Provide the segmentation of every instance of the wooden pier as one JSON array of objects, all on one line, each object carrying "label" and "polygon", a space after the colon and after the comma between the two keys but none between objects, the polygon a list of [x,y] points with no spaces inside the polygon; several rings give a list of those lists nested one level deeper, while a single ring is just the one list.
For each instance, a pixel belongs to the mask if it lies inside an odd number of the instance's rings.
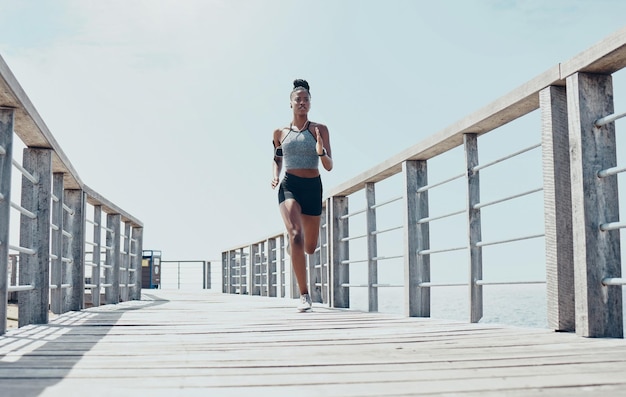
[{"label": "wooden pier", "polygon": [[626,395],[626,340],[611,338],[581,338],[572,333],[559,333],[544,329],[516,328],[491,324],[475,324],[337,309],[315,304],[313,313],[297,313],[294,300],[288,299],[220,294],[204,291],[192,292],[144,290],[143,299],[62,314],[45,325],[30,325],[8,331],[0,341],[0,388],[2,397],[71,396],[81,393],[92,396],[389,396],[428,395],[495,396],[541,396]]}]

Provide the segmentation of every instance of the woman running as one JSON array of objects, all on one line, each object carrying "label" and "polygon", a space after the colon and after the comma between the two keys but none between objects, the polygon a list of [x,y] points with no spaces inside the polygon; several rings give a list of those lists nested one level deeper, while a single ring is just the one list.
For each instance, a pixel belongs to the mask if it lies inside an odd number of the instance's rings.
[{"label": "woman running", "polygon": [[[279,186],[278,197],[280,211],[289,237],[290,253],[293,268],[300,292],[300,303],[297,310],[303,312],[312,310],[312,302],[308,291],[305,252],[312,255],[317,247],[322,207],[322,185],[319,170],[319,161],[328,172],[333,168],[328,128],[322,124],[310,121],[307,116],[312,102],[308,82],[299,78],[293,82],[294,87],[290,95],[290,103],[293,113],[293,117],[290,126],[276,129],[273,134],[274,154],[272,188]],[[279,177],[284,163],[285,173],[281,183]]]}]

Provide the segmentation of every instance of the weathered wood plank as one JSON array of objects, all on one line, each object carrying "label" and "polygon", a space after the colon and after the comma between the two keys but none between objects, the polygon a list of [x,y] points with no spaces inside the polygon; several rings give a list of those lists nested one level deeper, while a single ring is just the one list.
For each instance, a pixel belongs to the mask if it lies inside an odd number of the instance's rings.
[{"label": "weathered wood plank", "polygon": [[623,337],[622,286],[603,286],[602,280],[608,277],[621,278],[621,263],[620,230],[601,231],[600,224],[619,221],[619,208],[617,176],[598,178],[598,171],[617,166],[615,126],[612,122],[598,129],[594,124],[596,120],[614,112],[612,76],[578,73],[567,78],[567,103],[569,118],[569,141],[571,165],[573,244],[576,298],[576,331],[579,335],[595,337]]},{"label": "weathered wood plank", "polygon": [[151,290],[143,292],[144,300],[97,307],[63,314],[46,325],[33,325],[10,331],[0,339],[0,387],[3,397],[23,396],[64,397],[82,389],[94,396],[146,394],[159,397],[177,395],[190,396],[293,395],[308,396],[382,396],[452,394],[461,396],[494,395],[534,396],[547,394],[575,396],[607,392],[613,395],[626,392],[626,342],[622,339],[589,339],[543,329],[515,328],[492,324],[476,324],[333,309],[315,303],[313,313],[296,313],[294,300],[266,297]]},{"label": "weathered wood plank", "polygon": [[13,133],[14,109],[0,108],[0,146],[4,154],[0,155],[0,194],[3,198],[0,201],[0,334],[4,333],[7,327],[7,315],[8,309],[7,305],[8,293],[8,276],[9,256],[8,244],[9,240],[11,187],[12,155],[13,151]]},{"label": "weathered wood plank", "polygon": [[542,149],[544,204],[544,212],[548,317],[549,326],[554,330],[575,331],[575,311],[572,222],[571,215],[572,208],[571,195],[569,142],[566,87],[551,86],[541,91],[540,97],[542,128]]}]

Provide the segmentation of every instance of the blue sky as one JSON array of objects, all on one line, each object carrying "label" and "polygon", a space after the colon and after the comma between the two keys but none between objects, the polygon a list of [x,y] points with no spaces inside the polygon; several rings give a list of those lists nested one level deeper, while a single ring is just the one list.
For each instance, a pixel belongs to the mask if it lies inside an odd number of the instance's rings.
[{"label": "blue sky", "polygon": [[368,1],[208,0],[14,1],[1,0],[0,5],[0,55],[4,58],[85,183],[145,222],[144,248],[162,250],[166,260],[219,259],[221,250],[283,230],[274,192],[271,188],[272,130],[290,122],[289,95],[293,78],[305,78],[311,83],[312,101],[311,119],[328,124],[335,161],[334,171],[321,175],[328,190],[385,160],[498,98],[559,62],[567,60],[623,26],[626,2],[615,0],[508,0]]}]

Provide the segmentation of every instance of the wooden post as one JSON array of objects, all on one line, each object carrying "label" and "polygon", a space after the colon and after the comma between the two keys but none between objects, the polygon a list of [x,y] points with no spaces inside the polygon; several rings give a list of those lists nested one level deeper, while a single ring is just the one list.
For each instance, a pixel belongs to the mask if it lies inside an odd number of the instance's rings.
[{"label": "wooden post", "polygon": [[349,236],[349,223],[347,218],[341,218],[348,213],[348,198],[344,196],[335,196],[330,199],[331,214],[332,226],[331,224],[330,253],[332,260],[330,264],[331,268],[331,303],[332,307],[341,308],[349,308],[350,300],[349,288],[342,285],[349,283],[349,264],[342,262],[349,259],[349,246],[347,241],[342,241],[343,238]]},{"label": "wooden post", "polygon": [[9,252],[8,248],[9,240],[10,212],[11,188],[12,154],[14,110],[7,108],[0,108],[0,144],[3,154],[0,154],[0,335],[5,333],[7,325],[8,276],[9,260]]},{"label": "wooden post", "polygon": [[260,268],[257,261],[258,255],[258,244],[251,244],[249,247],[249,270],[248,289],[251,295],[261,295],[261,280],[262,276],[260,273]]},{"label": "wooden post", "polygon": [[277,246],[276,237],[272,237],[267,240],[267,247],[268,275],[268,296],[272,297],[276,297],[278,288],[277,283],[278,276],[277,271]]},{"label": "wooden post", "polygon": [[245,253],[243,248],[239,248],[239,256],[238,277],[237,286],[239,289],[239,294],[253,294],[253,290],[249,283],[253,283],[251,272],[251,266],[252,260],[246,259]]},{"label": "wooden post", "polygon": [[544,193],[546,268],[546,285],[548,318],[548,326],[557,331],[575,331],[575,313],[572,220],[569,141],[567,113],[567,99],[565,87],[550,86],[540,92],[540,102],[542,126],[543,189]]},{"label": "wooden post", "polygon": [[64,239],[65,251],[71,261],[68,265],[69,284],[71,285],[70,293],[66,295],[68,299],[68,309],[73,311],[82,310],[84,306],[85,274],[84,255],[85,239],[84,227],[85,219],[85,202],[83,190],[76,189],[68,190],[64,190],[64,203],[69,207],[70,212],[64,211],[64,222],[71,237]]},{"label": "wooden post", "polygon": [[229,276],[230,272],[230,257],[231,251],[222,252],[222,293],[230,293],[230,280]]},{"label": "wooden post", "polygon": [[430,282],[430,258],[428,254],[422,255],[418,252],[429,249],[429,223],[418,224],[417,221],[428,216],[428,191],[418,192],[419,188],[427,185],[427,162],[422,160],[410,160],[402,163],[404,182],[404,255],[405,293],[405,312],[408,317],[430,317],[430,288],[419,287],[420,282]]},{"label": "wooden post", "polygon": [[[92,284],[97,286],[91,290],[92,298],[92,305],[96,307],[100,306],[101,302],[100,298],[101,292],[101,273],[102,269],[101,258],[101,252],[102,248],[101,237],[102,225],[101,227],[102,217],[102,208],[100,205],[94,206],[94,221],[93,240],[94,244],[93,248],[92,261],[93,265],[92,270]],[[139,279],[141,282],[141,275],[139,275]]]},{"label": "wooden post", "polygon": [[601,281],[605,278],[621,278],[620,230],[601,231],[600,224],[619,221],[619,209],[617,175],[600,178],[597,172],[616,166],[615,123],[610,123],[597,129],[594,124],[595,120],[614,113],[612,79],[611,75],[598,75],[583,73],[577,73],[566,78],[569,121],[572,197],[572,217],[575,276],[576,334],[587,337],[623,337],[622,286],[604,286]]},{"label": "wooden post", "polygon": [[121,270],[122,269],[124,270],[120,272],[121,296],[121,301],[128,301],[130,298],[129,283],[130,285],[130,259],[131,241],[130,243],[131,235],[131,226],[129,222],[124,222],[123,249]]},{"label": "wooden post", "polygon": [[62,287],[64,270],[63,258],[64,254],[63,247],[63,232],[64,228],[63,221],[63,210],[64,173],[53,173],[53,193],[56,198],[52,203],[52,211],[51,216],[53,228],[51,232],[51,251],[52,255],[51,262],[51,275],[50,308],[53,313],[60,314],[65,312],[64,301],[63,297],[64,291]]},{"label": "wooden post", "polygon": [[117,304],[120,300],[120,273],[121,251],[120,237],[121,221],[121,214],[107,214],[107,225],[106,244],[111,249],[107,249],[107,259],[106,261],[109,268],[107,268],[106,277],[107,283],[112,285],[105,290],[105,300],[107,304]]},{"label": "wooden post", "polygon": [[25,148],[23,156],[23,167],[38,179],[35,185],[24,176],[22,182],[21,206],[37,216],[34,220],[22,213],[20,224],[20,246],[32,249],[34,254],[21,253],[19,272],[20,284],[29,284],[33,286],[32,290],[18,292],[19,313],[18,327],[30,324],[47,324],[49,317],[49,284],[50,220],[52,167],[52,150]]},{"label": "wooden post", "polygon": [[482,248],[478,244],[482,241],[481,220],[481,212],[479,208],[474,207],[480,203],[480,184],[479,171],[472,170],[479,164],[478,153],[478,135],[472,133],[464,134],[465,153],[467,174],[467,196],[468,200],[467,209],[469,249],[469,270],[470,322],[477,323],[483,316],[483,292],[482,285],[478,285],[477,282],[482,280]]},{"label": "wooden post", "polygon": [[[315,252],[310,255],[306,255],[306,261],[308,272],[308,288],[312,302],[322,302],[319,284],[321,280],[320,277],[320,265],[321,261],[320,258],[319,235],[318,236],[318,245]],[[319,234],[319,228],[318,231]]]},{"label": "wooden post", "polygon": [[286,270],[285,240],[284,233],[278,239],[278,245],[277,250],[279,255],[277,259],[277,267],[278,279],[279,291],[277,291],[277,296],[283,298],[287,296],[286,289],[286,276],[285,278]]},{"label": "wooden post", "polygon": [[132,260],[133,260],[134,278],[133,282],[134,286],[133,288],[132,299],[137,300],[141,300],[141,288],[142,266],[141,262],[142,258],[143,242],[143,227],[133,227],[132,232],[132,237],[135,241]]},{"label": "wooden post", "polygon": [[377,236],[375,233],[377,229],[376,220],[376,210],[374,207],[376,203],[375,188],[375,183],[366,183],[365,189],[366,199],[367,246],[368,254],[368,310],[371,312],[378,312],[378,287],[374,286],[378,283],[378,263],[376,258],[377,256]]},{"label": "wooden post", "polygon": [[320,229],[320,265],[321,287],[321,296],[322,302],[327,304],[330,300],[329,293],[329,281],[330,277],[329,270],[329,243],[329,215],[330,211],[328,210],[329,206],[328,201],[322,211]]}]

